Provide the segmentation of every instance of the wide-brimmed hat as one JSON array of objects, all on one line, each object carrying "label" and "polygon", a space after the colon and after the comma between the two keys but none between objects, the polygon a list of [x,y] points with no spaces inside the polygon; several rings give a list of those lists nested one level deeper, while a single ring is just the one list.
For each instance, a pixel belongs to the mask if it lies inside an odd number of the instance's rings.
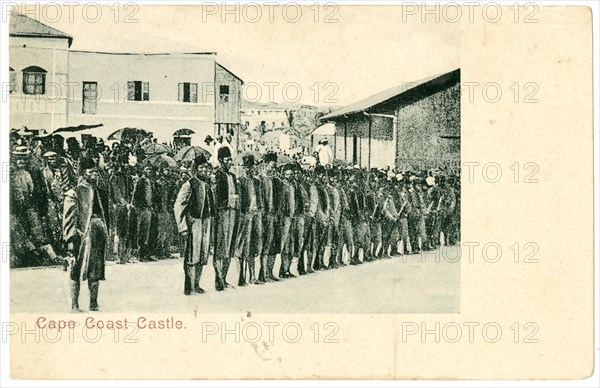
[{"label": "wide-brimmed hat", "polygon": [[12,155],[19,156],[27,156],[31,154],[31,152],[28,147],[24,146],[18,146],[14,148],[12,152]]}]

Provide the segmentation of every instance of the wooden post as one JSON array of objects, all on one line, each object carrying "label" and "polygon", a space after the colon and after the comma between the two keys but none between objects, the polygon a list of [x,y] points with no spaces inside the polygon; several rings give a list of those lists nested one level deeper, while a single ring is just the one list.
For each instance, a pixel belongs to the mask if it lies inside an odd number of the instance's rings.
[{"label": "wooden post", "polygon": [[371,166],[371,144],[372,124],[372,116],[369,115],[368,118],[369,121],[368,126],[368,168],[370,172]]},{"label": "wooden post", "polygon": [[347,162],[347,120],[344,120],[344,161]]}]

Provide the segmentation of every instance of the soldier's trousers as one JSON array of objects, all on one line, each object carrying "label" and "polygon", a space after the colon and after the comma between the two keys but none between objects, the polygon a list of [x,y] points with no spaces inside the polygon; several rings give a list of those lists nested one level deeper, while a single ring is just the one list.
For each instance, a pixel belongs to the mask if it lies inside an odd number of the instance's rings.
[{"label": "soldier's trousers", "polygon": [[272,267],[269,267],[270,263],[269,262],[273,260],[271,256],[274,256],[273,251],[273,242],[275,234],[275,219],[274,215],[270,214],[264,214],[262,222],[262,241],[261,264],[259,276],[260,280],[264,281],[272,275]]},{"label": "soldier's trousers", "polygon": [[215,280],[217,288],[225,285],[228,271],[231,259],[233,230],[235,221],[235,211],[231,209],[224,209],[217,212],[217,224],[215,252],[213,262],[215,270]]},{"label": "soldier's trousers", "polygon": [[350,222],[347,218],[342,216],[340,219],[339,232],[339,241],[336,254],[337,254],[337,263],[343,264],[343,248],[345,245],[351,258],[353,253],[354,247],[354,240],[352,224]]},{"label": "soldier's trousers", "polygon": [[385,257],[389,256],[388,249],[391,250],[392,254],[396,251],[397,239],[398,234],[397,227],[396,223],[391,220],[384,220],[382,223],[382,256]]},{"label": "soldier's trousers", "polygon": [[322,269],[325,267],[324,262],[324,255],[326,248],[329,243],[330,231],[330,224],[324,221],[316,221],[316,257],[315,261],[316,269]]},{"label": "soldier's trousers", "polygon": [[354,254],[353,261],[358,261],[359,251],[362,247],[363,251],[363,259],[370,259],[370,242],[371,240],[369,226],[365,219],[356,219],[354,225]]},{"label": "soldier's trousers", "polygon": [[279,276],[282,277],[289,272],[292,258],[291,255],[292,254],[290,241],[291,239],[291,231],[292,217],[282,217],[280,221],[281,235],[280,247],[281,257],[281,264],[279,272]]},{"label": "soldier's trousers", "polygon": [[[371,229],[370,227],[371,233],[372,255],[380,257],[381,251],[382,253],[382,248],[379,246],[382,245],[382,224],[380,220],[375,220],[371,222]],[[378,250],[379,247],[379,251]]]},{"label": "soldier's trousers", "polygon": [[[299,273],[309,272],[313,270],[313,262],[315,257],[316,251],[316,222],[314,217],[306,215],[304,219],[304,240],[300,250],[299,258],[300,260],[298,264],[299,268]],[[304,252],[306,252],[306,259],[304,259]]]}]

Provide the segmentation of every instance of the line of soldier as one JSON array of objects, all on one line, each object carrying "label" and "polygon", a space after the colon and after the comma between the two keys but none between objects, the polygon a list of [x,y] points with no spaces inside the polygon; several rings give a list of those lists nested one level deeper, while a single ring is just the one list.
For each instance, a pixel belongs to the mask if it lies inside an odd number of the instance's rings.
[{"label": "line of soldier", "polygon": [[[328,169],[319,165],[312,171],[297,164],[287,164],[277,168],[277,154],[267,153],[260,164],[252,154],[243,158],[244,173],[238,178],[231,171],[233,160],[228,148],[221,148],[217,154],[221,166],[214,174],[206,159],[200,155],[194,162],[190,179],[182,185],[174,205],[176,224],[184,242],[184,294],[205,293],[199,284],[203,268],[209,261],[210,246],[214,244],[215,289],[221,291],[231,287],[227,280],[231,260],[235,258],[239,261],[238,287],[296,277],[291,270],[295,262],[297,274],[303,275],[320,270],[333,269],[346,265],[344,250],[348,252],[350,265],[356,265],[396,255],[434,249],[440,245],[440,231],[445,237],[447,246],[455,244],[460,238],[459,190],[457,176],[438,176],[435,185],[431,176],[396,174],[380,171],[369,174],[364,169]],[[277,254],[281,257],[278,271],[274,268]]]},{"label": "line of soldier", "polygon": [[[88,279],[91,294],[90,307],[97,309],[98,280],[104,280],[104,259],[113,256],[119,264],[134,261],[137,254],[143,262],[167,256],[178,249],[184,258],[184,294],[203,293],[199,285],[203,267],[207,264],[212,250],[215,270],[215,288],[220,291],[230,287],[226,280],[232,258],[240,260],[238,286],[271,282],[293,277],[292,264],[300,275],[350,264],[354,265],[403,253],[434,249],[440,244],[440,231],[444,234],[447,244],[453,244],[460,240],[460,191],[458,176],[428,176],[421,173],[395,174],[389,171],[355,169],[327,169],[321,166],[311,170],[297,164],[277,165],[277,155],[270,153],[257,161],[251,154],[243,158],[243,172],[238,179],[231,171],[233,160],[229,148],[221,148],[217,154],[221,167],[215,171],[206,158],[197,157],[192,169],[178,176],[169,169],[155,169],[151,165],[131,166],[125,153],[83,149],[77,159],[69,146],[64,156],[52,151],[44,152],[45,164],[33,163],[30,148],[16,145],[12,153],[14,163],[11,169],[11,231],[14,253],[42,255],[60,263],[63,255],[71,259],[71,289],[73,310],[78,310],[79,282]],[[108,168],[98,168],[102,157],[112,160]],[[282,258],[277,274],[274,269],[277,254]],[[344,251],[348,252],[349,260],[344,260]]]}]

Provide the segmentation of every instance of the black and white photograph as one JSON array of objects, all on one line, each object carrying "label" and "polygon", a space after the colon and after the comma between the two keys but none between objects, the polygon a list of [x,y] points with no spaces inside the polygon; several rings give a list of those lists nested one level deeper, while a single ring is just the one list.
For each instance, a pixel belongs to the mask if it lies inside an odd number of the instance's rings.
[{"label": "black and white photograph", "polygon": [[[10,14],[10,224],[11,308],[19,312],[142,311],[283,312],[298,313],[444,313],[460,311],[460,265],[440,258],[460,242],[460,70],[454,42],[446,49],[450,54],[431,71],[422,68],[430,58],[394,59],[384,52],[403,43],[391,35],[378,41],[390,69],[361,75],[371,86],[366,90],[352,84],[355,66],[333,65],[334,53],[324,57],[329,48],[321,44],[310,67],[301,60],[302,50],[315,50],[308,41],[305,48],[274,43],[280,37],[265,35],[267,70],[244,59],[255,51],[230,44],[231,40],[250,40],[234,29],[229,39],[211,40],[198,28],[200,38],[176,45],[181,51],[161,52],[147,36],[105,39],[98,48],[95,29],[72,24],[64,31],[26,14]],[[149,17],[167,12],[174,18],[186,17],[175,7],[161,7],[159,12],[138,10]],[[322,23],[340,39],[352,39],[334,23]],[[293,60],[277,60],[296,51]],[[345,56],[352,48],[347,46],[338,50]]]},{"label": "black and white photograph", "polygon": [[596,387],[600,356],[598,342],[598,208],[598,94],[599,4],[592,1],[333,1],[95,1],[53,2],[41,1],[2,2],[0,28],[1,107],[0,202],[0,385],[8,387],[154,387],[443,386],[555,386]]}]

